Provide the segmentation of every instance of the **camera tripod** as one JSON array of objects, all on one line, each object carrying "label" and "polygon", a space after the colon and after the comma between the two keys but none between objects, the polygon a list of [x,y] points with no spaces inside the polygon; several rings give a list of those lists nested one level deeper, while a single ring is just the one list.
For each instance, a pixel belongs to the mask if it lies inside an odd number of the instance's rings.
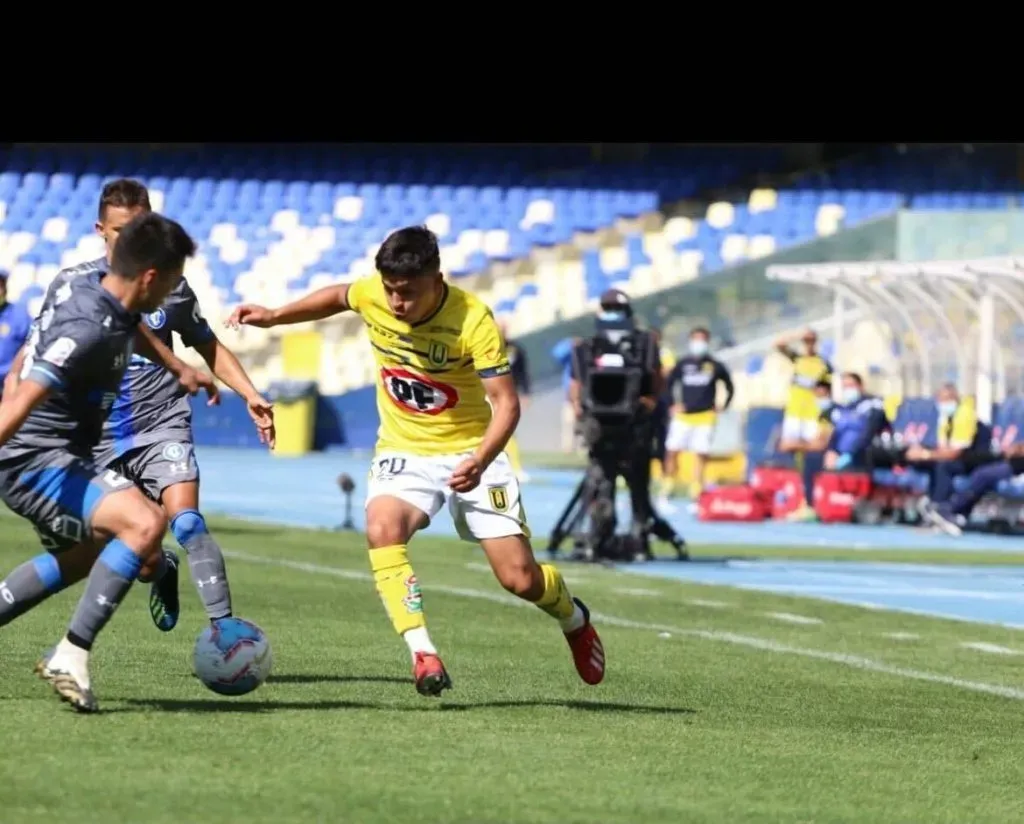
[{"label": "camera tripod", "polygon": [[[549,556],[553,558],[567,538],[573,538],[574,555],[586,560],[596,560],[598,556],[596,547],[591,546],[589,537],[584,528],[585,521],[594,507],[610,507],[610,511],[601,514],[614,520],[615,492],[613,488],[611,499],[607,501],[599,500],[598,484],[600,479],[594,476],[601,472],[600,468],[591,463],[552,530],[547,549]],[[663,519],[650,506],[650,517],[643,527],[643,532],[636,540],[634,559],[651,560],[647,541],[652,536],[672,545],[679,561],[689,560],[685,540]]]}]

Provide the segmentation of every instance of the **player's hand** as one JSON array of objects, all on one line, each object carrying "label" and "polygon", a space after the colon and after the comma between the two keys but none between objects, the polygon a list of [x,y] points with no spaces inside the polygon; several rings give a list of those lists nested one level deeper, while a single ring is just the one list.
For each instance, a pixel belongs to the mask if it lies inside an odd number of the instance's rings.
[{"label": "player's hand", "polygon": [[657,399],[651,396],[640,396],[639,401],[640,405],[649,412],[653,411],[657,404]]},{"label": "player's hand", "polygon": [[251,304],[244,304],[235,308],[224,324],[229,328],[236,329],[243,325],[261,328],[267,328],[273,325],[273,311],[263,306]]},{"label": "player's hand", "polygon": [[247,410],[256,427],[260,443],[266,445],[272,450],[276,444],[276,432],[272,404],[261,396],[255,395],[247,400]]},{"label": "player's hand", "polygon": [[204,390],[208,397],[207,406],[217,406],[220,402],[219,390],[213,377],[205,372],[186,366],[177,376],[180,385],[185,388],[189,395],[194,396],[198,394],[200,390]]},{"label": "player's hand", "polygon": [[478,486],[482,477],[483,468],[478,460],[474,456],[465,459],[456,466],[452,474],[448,480],[448,484],[453,491],[461,493],[469,492]]}]

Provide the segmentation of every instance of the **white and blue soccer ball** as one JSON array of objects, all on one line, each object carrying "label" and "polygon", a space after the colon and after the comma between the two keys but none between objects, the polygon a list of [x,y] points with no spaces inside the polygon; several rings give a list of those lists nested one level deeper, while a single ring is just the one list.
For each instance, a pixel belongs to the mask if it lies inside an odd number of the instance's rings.
[{"label": "white and blue soccer ball", "polygon": [[252,622],[234,617],[229,617],[215,622],[203,629],[196,640],[193,657],[195,674],[209,689],[219,694],[235,696],[247,694],[258,688],[268,677],[272,669],[273,659],[270,643],[261,628]]}]

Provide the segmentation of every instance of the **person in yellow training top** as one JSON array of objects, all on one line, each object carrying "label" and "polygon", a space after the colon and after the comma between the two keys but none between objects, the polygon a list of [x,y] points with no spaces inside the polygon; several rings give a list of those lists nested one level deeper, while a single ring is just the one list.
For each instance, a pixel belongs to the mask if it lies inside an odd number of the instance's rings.
[{"label": "person in yellow training top", "polygon": [[820,412],[815,394],[815,388],[820,382],[832,380],[832,365],[817,352],[818,338],[814,329],[806,329],[801,336],[803,352],[795,352],[791,345],[792,339],[780,339],[776,344],[777,350],[792,361],[793,369],[792,383],[784,411],[779,447],[779,451],[790,452],[807,450],[809,443],[818,442]]},{"label": "person in yellow training top", "polygon": [[520,406],[503,340],[490,309],[474,296],[444,281],[436,235],[424,227],[397,229],[383,243],[375,258],[377,273],[348,285],[329,286],[276,310],[247,304],[233,311],[227,324],[266,327],[320,320],[350,309],[361,315],[367,327],[378,370],[377,404],[381,422],[376,453],[372,461],[366,504],[366,530],[371,565],[377,589],[395,630],[402,636],[411,652],[416,689],[423,695],[438,696],[452,684],[427,630],[420,584],[407,558],[407,542],[447,504],[460,536],[480,543],[500,583],[508,590],[556,619],[568,642],[578,674],[589,685],[603,681],[606,656],[585,604],[571,595],[557,567],[534,559],[517,479],[503,450],[518,423]]},{"label": "person in yellow training top", "polygon": [[[529,365],[526,353],[515,340],[508,338],[507,325],[502,321],[498,326],[505,344],[510,366],[511,374],[520,399],[520,405],[524,409],[528,406],[530,393]],[[526,484],[529,480],[529,476],[523,467],[518,442],[513,434],[506,445],[505,451],[520,482]]]},{"label": "person in yellow training top", "polygon": [[984,433],[979,424],[974,404],[962,400],[955,385],[947,382],[937,391],[936,400],[938,414],[937,443],[936,448],[926,448],[920,445],[912,445],[907,449],[905,460],[930,476],[929,497],[932,504],[946,504],[954,492],[953,481],[956,476],[970,474],[978,465],[991,461],[991,450],[983,449],[980,441]]}]

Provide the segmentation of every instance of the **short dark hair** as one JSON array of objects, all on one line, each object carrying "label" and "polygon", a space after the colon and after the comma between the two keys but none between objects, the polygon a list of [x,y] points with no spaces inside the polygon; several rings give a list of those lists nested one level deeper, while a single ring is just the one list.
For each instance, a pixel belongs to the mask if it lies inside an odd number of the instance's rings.
[{"label": "short dark hair", "polygon": [[122,228],[114,246],[111,262],[111,271],[130,280],[139,277],[145,270],[154,269],[161,274],[182,268],[186,258],[192,257],[196,251],[196,243],[178,222],[152,212],[143,212],[135,217]]},{"label": "short dark hair", "polygon": [[435,274],[440,272],[440,255],[437,236],[425,226],[413,226],[396,230],[385,239],[375,257],[375,265],[378,272],[385,276],[405,277],[407,278]]},{"label": "short dark hair", "polygon": [[863,388],[863,378],[859,373],[851,371],[842,373],[844,377],[856,383],[859,387]]},{"label": "short dark hair", "polygon": [[151,211],[151,207],[148,189],[140,182],[133,179],[122,178],[108,182],[103,188],[98,209],[98,217],[101,222],[105,219],[107,208],[142,209],[146,211]]},{"label": "short dark hair", "polygon": [[826,377],[818,380],[815,385],[817,389],[823,389],[831,391],[832,387],[832,383],[831,378]]},{"label": "short dark hair", "polygon": [[690,336],[701,335],[708,340],[710,340],[710,333],[708,329],[701,326],[693,328],[690,332]]}]

